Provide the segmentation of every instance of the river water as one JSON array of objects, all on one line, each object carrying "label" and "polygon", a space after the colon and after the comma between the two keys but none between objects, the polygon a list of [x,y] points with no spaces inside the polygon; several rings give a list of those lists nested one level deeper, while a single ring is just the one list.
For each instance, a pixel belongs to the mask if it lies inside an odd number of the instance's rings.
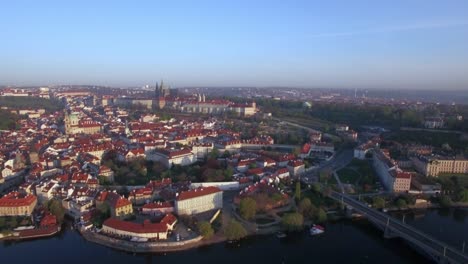
[{"label": "river water", "polygon": [[[410,248],[400,239],[384,239],[382,233],[376,229],[365,220],[343,220],[326,224],[326,232],[319,236],[311,237],[306,232],[290,235],[283,239],[278,239],[274,235],[253,237],[244,240],[239,244],[231,244],[223,243],[181,252],[162,254],[133,254],[115,250],[86,241],[75,231],[68,228],[58,236],[46,239],[18,242],[1,242],[0,249],[0,254],[2,261],[14,261],[14,263],[55,263],[60,262],[68,264],[107,263],[119,264],[126,263],[216,263],[224,264],[231,263],[241,264],[252,263],[423,263],[430,262]],[[405,221],[438,238],[452,245],[461,247],[463,241],[468,239],[468,209],[446,210],[429,210],[421,214],[406,213]],[[395,217],[403,217],[402,213],[395,213]]]}]

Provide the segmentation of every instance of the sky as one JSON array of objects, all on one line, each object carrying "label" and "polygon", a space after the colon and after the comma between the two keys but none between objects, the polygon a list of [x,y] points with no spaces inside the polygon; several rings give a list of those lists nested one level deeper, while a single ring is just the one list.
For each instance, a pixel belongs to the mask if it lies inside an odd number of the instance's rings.
[{"label": "sky", "polygon": [[127,87],[152,84],[161,79],[175,87],[194,86],[255,86],[259,87],[278,86],[313,88],[356,88],[468,90],[468,1],[464,0],[397,0],[387,1],[363,0],[321,1],[229,0],[205,1],[201,0],[183,1],[174,0],[132,1],[26,1],[3,1],[0,10],[0,85],[18,85],[91,84]]}]

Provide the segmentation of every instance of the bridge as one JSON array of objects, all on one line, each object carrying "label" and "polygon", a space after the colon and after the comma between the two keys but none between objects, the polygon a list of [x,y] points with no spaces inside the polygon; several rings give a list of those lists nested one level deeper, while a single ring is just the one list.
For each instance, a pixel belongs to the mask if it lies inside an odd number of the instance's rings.
[{"label": "bridge", "polygon": [[468,257],[465,253],[450,246],[420,231],[409,225],[386,214],[369,207],[369,206],[345,194],[332,191],[330,197],[340,202],[344,205],[348,205],[358,212],[366,216],[369,221],[384,231],[384,235],[386,238],[399,237],[403,239],[430,258],[438,263],[457,263],[459,264],[468,263]]}]

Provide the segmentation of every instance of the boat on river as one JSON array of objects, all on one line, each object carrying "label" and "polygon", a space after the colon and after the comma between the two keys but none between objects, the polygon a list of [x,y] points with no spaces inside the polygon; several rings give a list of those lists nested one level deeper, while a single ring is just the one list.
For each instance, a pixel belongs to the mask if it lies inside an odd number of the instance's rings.
[{"label": "boat on river", "polygon": [[317,225],[314,224],[310,229],[310,234],[313,236],[321,234],[325,232],[325,228],[323,226]]}]

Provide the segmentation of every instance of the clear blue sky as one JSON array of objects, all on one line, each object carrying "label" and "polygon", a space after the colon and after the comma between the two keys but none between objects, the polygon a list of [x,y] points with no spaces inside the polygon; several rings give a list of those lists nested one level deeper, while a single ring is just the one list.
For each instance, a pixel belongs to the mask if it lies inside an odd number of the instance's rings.
[{"label": "clear blue sky", "polygon": [[151,84],[162,78],[174,86],[276,86],[360,88],[468,89],[468,1],[428,0],[356,1],[352,0],[332,1],[253,1],[234,0],[202,1],[156,1],[2,1],[0,12],[0,85],[94,84],[120,86]]}]

